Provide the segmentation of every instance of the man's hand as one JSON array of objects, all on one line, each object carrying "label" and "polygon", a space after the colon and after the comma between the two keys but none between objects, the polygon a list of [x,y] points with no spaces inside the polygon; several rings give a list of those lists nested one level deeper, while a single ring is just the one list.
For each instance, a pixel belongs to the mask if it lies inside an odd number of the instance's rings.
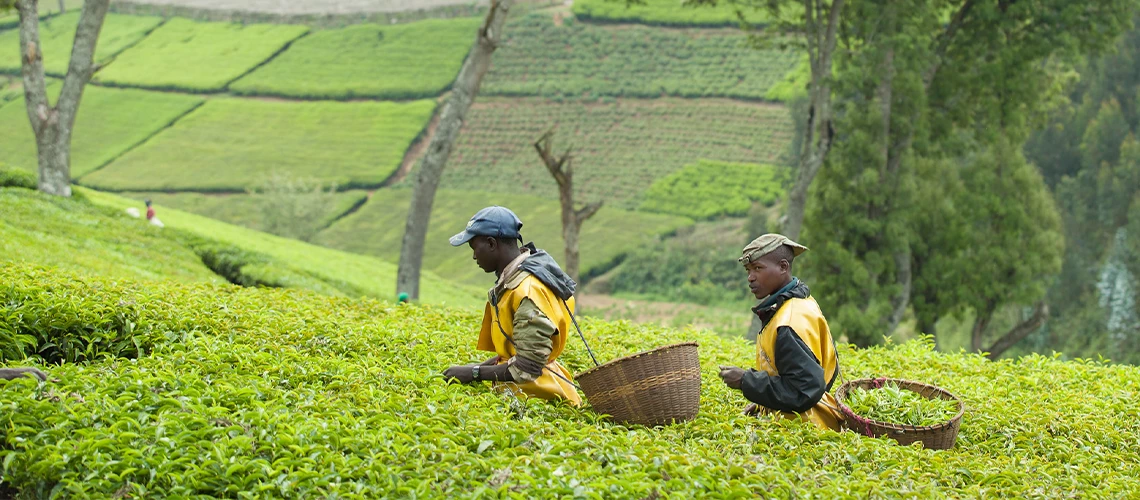
[{"label": "man's hand", "polygon": [[754,416],[759,415],[762,407],[754,403],[749,403],[743,410],[742,414],[746,416]]},{"label": "man's hand", "polygon": [[472,370],[473,366],[477,366],[472,364],[473,365],[455,365],[445,370],[443,374],[445,379],[449,380],[449,382],[466,384],[474,381]]},{"label": "man's hand", "polygon": [[27,367],[25,368],[0,368],[0,379],[11,380],[23,376],[35,377],[42,381],[47,381],[47,375],[38,369],[33,367]]},{"label": "man's hand", "polygon": [[720,376],[727,386],[733,389],[741,389],[741,381],[745,372],[742,368],[727,366],[720,366]]}]

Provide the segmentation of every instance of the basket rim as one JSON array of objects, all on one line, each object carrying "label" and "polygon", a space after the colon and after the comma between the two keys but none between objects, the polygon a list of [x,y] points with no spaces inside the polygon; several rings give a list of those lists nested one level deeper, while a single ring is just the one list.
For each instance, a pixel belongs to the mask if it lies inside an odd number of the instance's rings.
[{"label": "basket rim", "polygon": [[[836,402],[844,413],[849,413],[865,420],[871,424],[894,431],[912,433],[930,431],[941,431],[953,425],[960,420],[964,414],[965,404],[961,398],[949,391],[934,385],[907,379],[881,377],[877,378],[865,378],[846,381],[836,390],[835,395]],[[928,426],[915,426],[879,421],[855,413],[844,401],[848,388],[859,383],[894,382],[902,388],[916,392],[909,387],[903,387],[903,384],[922,386],[932,388],[935,392],[939,392],[949,396],[958,406],[958,411],[952,418],[939,424]]]},{"label": "basket rim", "polygon": [[602,369],[618,365],[624,362],[631,361],[642,356],[655,352],[664,351],[687,346],[699,347],[699,343],[695,341],[687,341],[663,346],[639,352],[612,360],[584,371],[576,375],[575,378],[579,379],[585,376],[589,376]]}]

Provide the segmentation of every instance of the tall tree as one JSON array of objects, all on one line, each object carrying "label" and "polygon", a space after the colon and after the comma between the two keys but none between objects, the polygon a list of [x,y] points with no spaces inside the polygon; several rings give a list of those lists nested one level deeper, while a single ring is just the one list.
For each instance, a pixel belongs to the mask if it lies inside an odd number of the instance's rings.
[{"label": "tall tree", "polygon": [[418,170],[407,218],[398,266],[397,293],[407,293],[411,300],[418,298],[424,246],[434,198],[444,169],[468,112],[478,93],[482,80],[490,66],[492,54],[498,47],[505,21],[514,0],[492,0],[487,14],[477,33],[472,47],[457,77],[450,95],[444,105],[438,126]]},{"label": "tall tree", "polygon": [[602,206],[603,202],[592,202],[579,209],[575,209],[573,190],[573,159],[570,148],[559,157],[555,157],[553,150],[553,128],[538,139],[533,145],[547,169],[555,180],[559,188],[561,211],[562,232],[565,250],[565,265],[567,274],[575,281],[579,281],[579,236],[582,223],[594,215]]},{"label": "tall tree", "polygon": [[96,69],[94,57],[97,42],[109,5],[109,0],[87,0],[84,4],[76,31],[69,65],[56,105],[52,106],[47,94],[39,31],[39,12],[37,0],[0,0],[0,9],[15,7],[20,16],[19,32],[22,76],[27,114],[35,136],[38,159],[39,189],[50,194],[67,197],[71,195],[70,160],[72,131],[84,89]]}]

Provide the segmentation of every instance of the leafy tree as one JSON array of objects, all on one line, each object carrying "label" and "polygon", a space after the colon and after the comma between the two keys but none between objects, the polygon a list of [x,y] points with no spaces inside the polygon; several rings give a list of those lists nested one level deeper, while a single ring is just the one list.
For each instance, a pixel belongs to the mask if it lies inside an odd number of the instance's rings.
[{"label": "leafy tree", "polygon": [[256,186],[247,190],[256,200],[261,211],[265,231],[285,237],[309,241],[323,228],[325,218],[335,203],[336,186],[330,186],[326,189],[317,179],[292,176],[286,173],[277,172],[272,174]]}]

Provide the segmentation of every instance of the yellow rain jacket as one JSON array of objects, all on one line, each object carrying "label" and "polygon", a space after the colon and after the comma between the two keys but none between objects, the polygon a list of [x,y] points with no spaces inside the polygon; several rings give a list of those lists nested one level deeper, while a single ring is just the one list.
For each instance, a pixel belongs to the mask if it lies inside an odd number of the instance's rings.
[{"label": "yellow rain jacket", "polygon": [[548,400],[563,399],[576,406],[581,403],[581,398],[572,384],[572,374],[557,361],[558,356],[562,353],[573,327],[567,308],[574,309],[574,297],[569,298],[565,306],[560,298],[538,278],[528,272],[520,271],[520,275],[508,281],[495,303],[489,300],[485,307],[485,312],[477,346],[479,350],[494,352],[500,356],[500,364],[505,363],[516,354],[514,345],[508,338],[512,337],[514,328],[514,316],[524,298],[530,299],[557,328],[557,334],[552,336],[552,349],[541,375],[535,381],[523,383],[509,382],[499,382],[494,385],[509,390],[520,396],[531,396]]},{"label": "yellow rain jacket", "polygon": [[[780,375],[775,363],[777,334],[780,327],[790,327],[821,363],[826,383],[830,386],[837,377],[839,368],[837,355],[828,325],[816,301],[811,296],[803,298],[792,297],[787,299],[774,313],[759,334],[757,341],[756,369],[774,377]],[[778,413],[788,418],[798,418],[811,422],[821,428],[839,431],[843,419],[835,399],[829,391],[825,390],[819,402],[806,411],[799,413],[775,410],[763,407],[762,412],[767,414]]]}]

